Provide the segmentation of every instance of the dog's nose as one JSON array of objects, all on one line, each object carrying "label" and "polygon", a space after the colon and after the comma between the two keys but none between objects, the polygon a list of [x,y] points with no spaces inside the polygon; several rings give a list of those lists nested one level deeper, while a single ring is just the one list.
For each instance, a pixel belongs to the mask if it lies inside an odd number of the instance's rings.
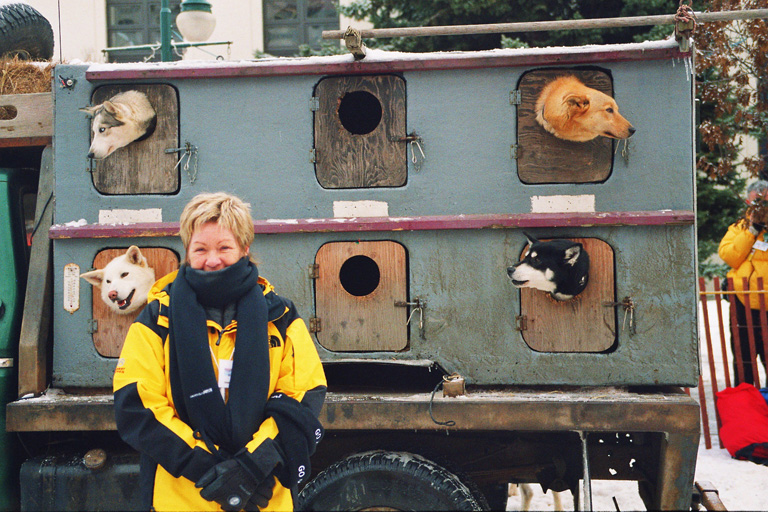
[{"label": "dog's nose", "polygon": [[89,152],[87,155],[87,156],[89,159],[93,159],[94,158],[94,154],[93,152]]},{"label": "dog's nose", "polygon": [[631,126],[628,128],[629,136],[631,136],[635,133],[636,129],[632,126]]},{"label": "dog's nose", "polygon": [[116,299],[118,295],[117,291],[113,290],[112,290],[108,292],[108,297],[112,300]]}]

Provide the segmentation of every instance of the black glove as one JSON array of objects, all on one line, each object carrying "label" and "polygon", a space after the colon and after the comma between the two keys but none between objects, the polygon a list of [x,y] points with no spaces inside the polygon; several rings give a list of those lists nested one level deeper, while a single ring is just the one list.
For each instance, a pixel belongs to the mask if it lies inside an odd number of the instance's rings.
[{"label": "black glove", "polygon": [[244,510],[248,512],[257,512],[261,509],[266,508],[269,502],[272,497],[275,484],[275,476],[270,475],[259,484],[246,505]]},{"label": "black glove", "polygon": [[195,487],[201,488],[200,494],[205,500],[218,502],[225,511],[232,512],[243,510],[256,489],[258,483],[252,474],[242,465],[234,459],[230,459],[215,465],[209,470],[195,483]]}]

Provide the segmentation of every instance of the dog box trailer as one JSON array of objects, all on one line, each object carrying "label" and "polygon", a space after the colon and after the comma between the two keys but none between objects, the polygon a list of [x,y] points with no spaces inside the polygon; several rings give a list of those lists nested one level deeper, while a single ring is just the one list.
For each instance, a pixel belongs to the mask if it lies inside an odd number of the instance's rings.
[{"label": "dog box trailer", "polygon": [[[320,417],[328,432],[313,459],[314,479],[301,491],[300,506],[311,510],[354,509],[381,506],[403,509],[502,509],[508,482],[538,482],[554,490],[571,489],[584,508],[589,508],[592,479],[635,481],[649,509],[685,509],[690,507],[699,434],[698,404],[680,389],[699,383],[695,281],[694,136],[692,56],[670,41],[620,45],[404,55],[371,50],[363,61],[349,55],[240,62],[184,62],[156,64],[63,64],[55,68],[53,143],[39,174],[38,218],[49,239],[34,238],[30,277],[18,354],[19,398],[7,406],[7,430],[16,433],[30,454],[21,468],[21,510],[128,509],[137,507],[138,456],[116,436],[110,384],[128,322],[100,305],[100,294],[78,276],[134,245],[157,252],[158,276],[179,264],[183,254],[177,222],[183,206],[198,192],[227,190],[251,203],[260,269],[281,294],[294,300],[310,327],[329,379],[329,393]],[[571,74],[612,96],[638,132],[624,142],[603,137],[579,143],[555,139],[535,122],[534,105],[540,86],[559,74]],[[581,242],[590,255],[590,284],[574,300],[557,302],[538,290],[514,288],[505,271],[526,251],[526,232],[539,239],[565,238]],[[88,159],[90,120],[78,110],[131,88],[146,93],[159,116],[154,134],[96,162]],[[52,294],[40,293],[50,269]]]}]

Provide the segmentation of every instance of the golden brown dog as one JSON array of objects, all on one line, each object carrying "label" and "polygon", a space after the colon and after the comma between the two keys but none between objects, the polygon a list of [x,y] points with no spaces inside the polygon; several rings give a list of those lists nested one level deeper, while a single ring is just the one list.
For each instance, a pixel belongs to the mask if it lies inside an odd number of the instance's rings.
[{"label": "golden brown dog", "polygon": [[536,102],[535,109],[537,122],[549,132],[559,138],[571,141],[585,142],[601,136],[617,139],[626,139],[636,131],[630,122],[620,115],[618,106],[613,98],[595,89],[586,86],[575,76],[569,75],[559,77],[548,83],[542,90]]}]

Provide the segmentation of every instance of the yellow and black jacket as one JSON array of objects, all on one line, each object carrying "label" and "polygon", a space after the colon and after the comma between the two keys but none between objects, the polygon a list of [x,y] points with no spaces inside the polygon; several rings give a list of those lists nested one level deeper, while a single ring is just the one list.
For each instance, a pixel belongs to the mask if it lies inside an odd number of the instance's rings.
[{"label": "yellow and black jacket", "polygon": [[[217,503],[203,499],[194,484],[203,474],[220,461],[187,423],[181,420],[174,405],[169,368],[169,286],[177,276],[175,272],[157,281],[150,292],[148,304],[129,330],[114,376],[115,411],[118,430],[122,438],[141,453],[141,482],[142,502],[146,509],[200,511],[221,509]],[[264,278],[259,278],[269,309],[268,335],[270,344],[269,355],[270,374],[268,395],[284,394],[305,406],[317,417],[322,406],[326,389],[326,380],[317,351],[305,325],[291,302],[276,295],[271,285]],[[214,361],[231,358],[234,350],[237,327],[236,319],[223,327],[208,319],[208,336],[214,370],[218,378],[218,369]],[[274,417],[266,417],[245,448],[252,453],[266,440],[275,440],[280,432]],[[294,510],[292,491],[277,481],[267,510]]]},{"label": "yellow and black jacket", "polygon": [[[718,252],[721,259],[732,268],[727,274],[727,277],[733,278],[734,289],[738,292],[743,290],[743,278],[747,277],[750,290],[758,290],[757,279],[763,277],[763,287],[768,287],[768,249],[765,245],[766,231],[761,231],[756,235],[749,231],[749,224],[745,219],[731,225],[720,243]],[[749,306],[753,309],[759,309],[759,299],[753,295],[745,303],[744,296],[737,293],[737,297],[745,306]],[[764,242],[757,246],[756,242]]]}]

